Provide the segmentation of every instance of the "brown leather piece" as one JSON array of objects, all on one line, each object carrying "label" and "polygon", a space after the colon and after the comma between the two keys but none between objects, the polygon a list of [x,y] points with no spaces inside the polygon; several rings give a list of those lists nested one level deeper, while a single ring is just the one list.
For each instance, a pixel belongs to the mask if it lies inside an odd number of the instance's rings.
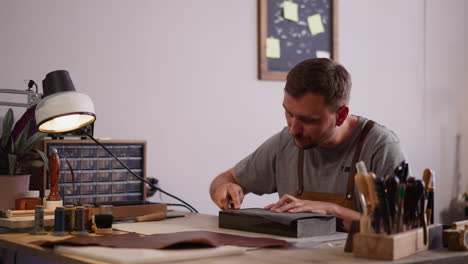
[{"label": "brown leather piece", "polygon": [[180,232],[164,234],[142,235],[135,233],[130,233],[121,235],[103,236],[77,236],[63,240],[53,241],[36,241],[31,243],[44,247],[51,248],[57,245],[68,246],[100,246],[116,248],[134,248],[157,249],[192,248],[198,248],[215,247],[227,245],[246,247],[257,247],[261,248],[272,247],[291,247],[290,243],[286,241],[277,239],[267,238],[249,237],[234,235],[205,231],[189,231],[187,232]]}]

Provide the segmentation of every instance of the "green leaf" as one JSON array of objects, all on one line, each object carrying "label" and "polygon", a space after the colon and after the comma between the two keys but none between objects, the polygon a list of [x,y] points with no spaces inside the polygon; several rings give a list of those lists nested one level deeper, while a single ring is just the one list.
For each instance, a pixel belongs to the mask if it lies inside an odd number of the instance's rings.
[{"label": "green leaf", "polygon": [[11,175],[15,175],[16,165],[17,156],[13,154],[8,154],[9,166],[9,174]]},{"label": "green leaf", "polygon": [[44,162],[39,160],[30,160],[28,161],[20,162],[20,167],[42,167],[44,164]]},{"label": "green leaf", "polygon": [[10,108],[7,112],[3,121],[3,130],[1,140],[1,144],[2,148],[5,148],[11,135],[11,131],[13,126],[14,121],[14,117],[12,109]]},{"label": "green leaf", "polygon": [[21,154],[25,153],[24,152],[24,143],[26,142],[29,131],[29,128],[30,124],[28,123],[24,130],[21,133],[17,139],[14,143],[14,149],[15,149],[14,153]]},{"label": "green leaf", "polygon": [[41,132],[38,132],[33,135],[24,143],[22,151],[24,152],[28,152],[32,150],[39,142],[45,138],[46,134]]},{"label": "green leaf", "polygon": [[35,150],[40,156],[41,157],[44,164],[44,167],[48,173],[49,170],[48,162],[48,158],[47,156],[43,151],[36,149]]}]

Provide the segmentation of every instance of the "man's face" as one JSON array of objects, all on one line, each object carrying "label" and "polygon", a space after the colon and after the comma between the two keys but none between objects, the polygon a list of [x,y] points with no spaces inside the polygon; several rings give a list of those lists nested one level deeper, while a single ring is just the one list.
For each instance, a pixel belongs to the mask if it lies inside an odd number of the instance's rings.
[{"label": "man's face", "polygon": [[294,98],[285,91],[284,96],[283,105],[290,135],[294,137],[294,140],[297,147],[305,149],[317,146],[327,146],[327,144],[335,133],[337,113],[331,110],[324,102],[323,96],[311,93],[309,93],[299,98]]}]

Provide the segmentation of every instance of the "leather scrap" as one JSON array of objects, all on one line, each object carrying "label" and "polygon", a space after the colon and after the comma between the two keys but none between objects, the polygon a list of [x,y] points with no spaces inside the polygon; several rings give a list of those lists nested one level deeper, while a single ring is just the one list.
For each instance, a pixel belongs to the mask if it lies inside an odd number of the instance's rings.
[{"label": "leather scrap", "polygon": [[52,241],[36,241],[31,243],[47,248],[52,248],[57,245],[66,246],[101,246],[115,248],[133,248],[156,249],[176,249],[217,247],[227,245],[243,247],[255,247],[259,248],[280,247],[291,247],[290,243],[284,240],[268,238],[250,237],[235,235],[206,231],[188,231],[186,232],[179,232],[163,234],[143,235],[135,233],[131,233],[119,235],[105,236],[76,236],[62,240]]}]

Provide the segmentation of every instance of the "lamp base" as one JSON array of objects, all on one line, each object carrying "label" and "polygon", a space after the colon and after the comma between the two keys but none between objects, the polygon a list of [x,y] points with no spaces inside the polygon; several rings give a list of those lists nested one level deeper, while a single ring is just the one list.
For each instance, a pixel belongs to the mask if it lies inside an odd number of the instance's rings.
[{"label": "lamp base", "polygon": [[46,210],[54,210],[58,207],[62,207],[63,205],[63,200],[50,200],[46,199],[45,204],[45,206],[44,204]]}]

